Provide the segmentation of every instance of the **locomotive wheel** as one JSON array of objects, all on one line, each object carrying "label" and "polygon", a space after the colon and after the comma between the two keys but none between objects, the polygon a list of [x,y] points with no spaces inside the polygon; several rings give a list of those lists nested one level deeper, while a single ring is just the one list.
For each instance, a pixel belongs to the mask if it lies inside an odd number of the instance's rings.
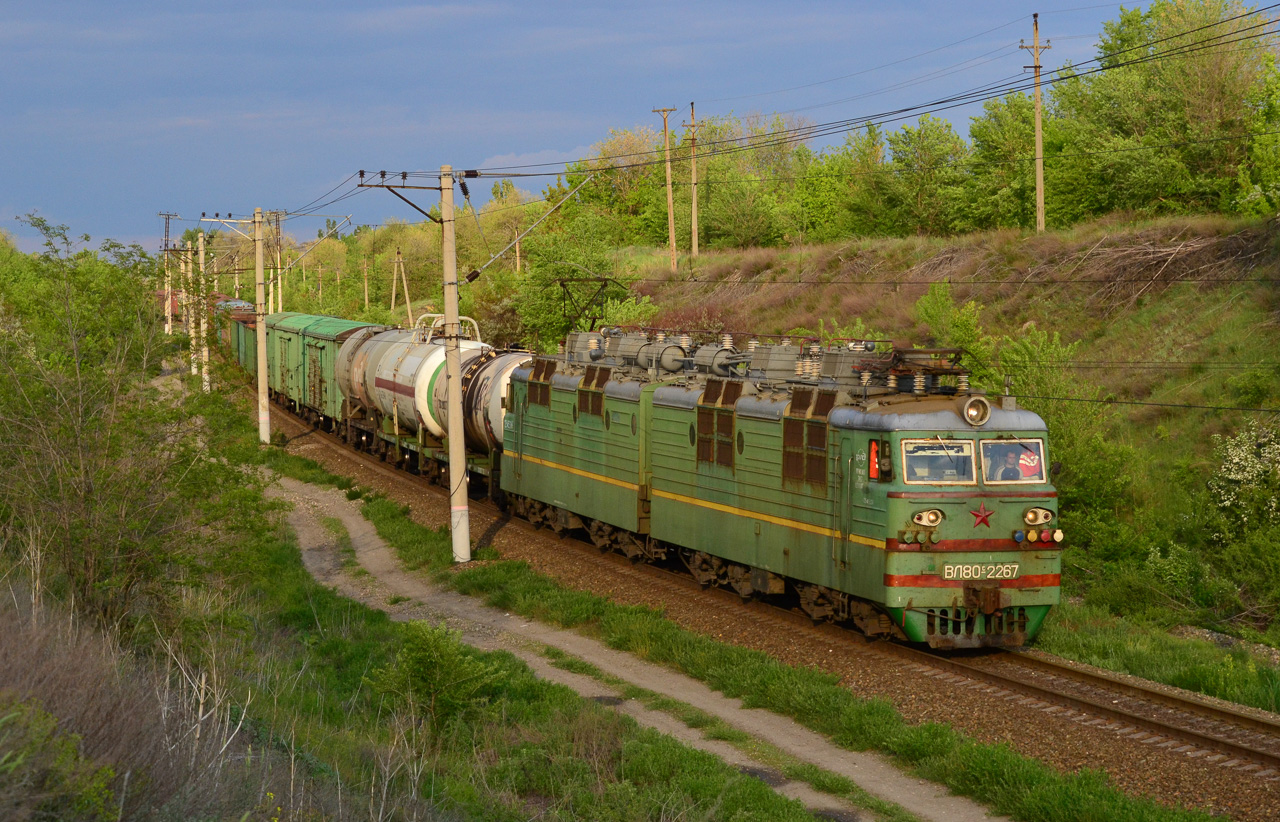
[{"label": "locomotive wheel", "polygon": [[639,538],[632,534],[623,531],[619,536],[618,542],[623,554],[633,563],[638,563],[646,557],[646,548],[644,542]]},{"label": "locomotive wheel", "polygon": [[682,559],[697,583],[704,588],[721,583],[720,582],[725,570],[725,562],[719,558],[704,552],[692,551],[684,551],[682,555]]},{"label": "locomotive wheel", "polygon": [[733,563],[728,566],[727,573],[728,583],[745,603],[754,597],[755,591],[751,581],[751,572],[749,568],[739,564]]},{"label": "locomotive wheel", "polygon": [[613,527],[597,520],[589,520],[587,526],[587,531],[592,541],[602,553],[610,552],[615,546],[614,531]]},{"label": "locomotive wheel", "polygon": [[816,626],[831,619],[834,611],[831,601],[820,586],[809,584],[797,585],[801,607]]}]

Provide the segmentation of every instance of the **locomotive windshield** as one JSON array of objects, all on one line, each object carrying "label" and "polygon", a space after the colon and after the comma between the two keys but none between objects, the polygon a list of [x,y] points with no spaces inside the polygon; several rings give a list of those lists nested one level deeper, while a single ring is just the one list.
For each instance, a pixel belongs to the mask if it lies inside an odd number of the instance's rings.
[{"label": "locomotive windshield", "polygon": [[990,484],[1045,483],[1043,451],[1043,441],[1038,439],[1016,440],[1001,440],[982,440],[981,448],[984,482]]},{"label": "locomotive windshield", "polygon": [[974,443],[970,440],[958,440],[935,437],[931,439],[902,440],[901,445],[904,481],[909,484],[975,484],[974,455]]}]

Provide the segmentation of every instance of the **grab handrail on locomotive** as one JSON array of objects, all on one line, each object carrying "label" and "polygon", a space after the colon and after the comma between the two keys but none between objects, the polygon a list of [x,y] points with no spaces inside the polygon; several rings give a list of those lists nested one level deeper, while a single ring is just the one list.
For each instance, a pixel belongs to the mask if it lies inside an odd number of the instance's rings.
[{"label": "grab handrail on locomotive", "polygon": [[[580,530],[601,548],[646,561],[680,560],[700,584],[729,587],[743,597],[792,597],[813,620],[852,622],[865,633],[947,648],[1023,645],[1033,639],[1059,595],[1062,531],[1056,527],[1057,497],[1047,470],[1047,439],[1044,421],[1006,396],[989,398],[971,388],[958,349],[915,349],[867,339],[838,342],[614,328],[571,333],[555,355],[496,349],[480,341],[475,321],[464,320],[470,337],[461,342],[468,481],[520,516],[561,533]],[[349,444],[439,481],[447,469],[444,345],[433,320],[405,329],[292,312],[267,316],[268,380],[271,397]],[[227,336],[233,355],[251,373],[256,365],[252,315],[233,315]]]}]

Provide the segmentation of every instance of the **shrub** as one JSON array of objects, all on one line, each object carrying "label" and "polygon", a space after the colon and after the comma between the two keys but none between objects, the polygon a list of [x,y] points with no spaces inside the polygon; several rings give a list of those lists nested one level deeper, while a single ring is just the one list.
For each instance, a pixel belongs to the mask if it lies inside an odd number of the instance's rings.
[{"label": "shrub", "polygon": [[407,625],[404,643],[391,664],[373,671],[366,681],[377,691],[387,695],[433,726],[440,727],[449,720],[482,704],[490,696],[501,690],[504,678],[502,669],[462,644],[459,632],[449,630],[443,623],[436,627],[423,621]]}]

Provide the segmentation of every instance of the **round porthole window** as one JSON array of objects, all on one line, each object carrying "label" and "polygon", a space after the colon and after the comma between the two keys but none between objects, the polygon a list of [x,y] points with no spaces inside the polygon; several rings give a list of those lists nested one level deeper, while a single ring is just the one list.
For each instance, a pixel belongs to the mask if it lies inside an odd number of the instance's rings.
[{"label": "round porthole window", "polygon": [[737,434],[736,440],[737,454],[742,455],[743,454],[745,443],[744,433],[740,431]]},{"label": "round porthole window", "polygon": [[696,434],[695,425],[691,423],[689,427],[689,440],[690,446],[696,446]]}]

